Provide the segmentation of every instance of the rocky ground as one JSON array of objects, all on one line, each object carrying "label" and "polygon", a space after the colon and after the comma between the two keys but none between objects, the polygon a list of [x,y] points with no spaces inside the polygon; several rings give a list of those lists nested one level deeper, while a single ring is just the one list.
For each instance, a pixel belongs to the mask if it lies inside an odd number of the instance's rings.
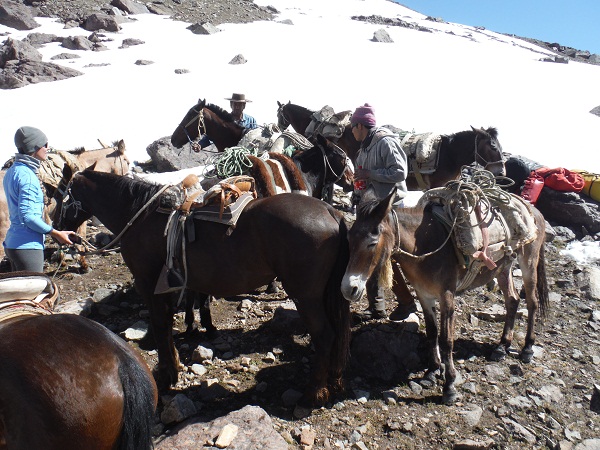
[{"label": "rocky ground", "polygon": [[[455,360],[462,379],[460,403],[452,406],[441,405],[441,385],[428,386],[420,380],[426,367],[422,313],[417,313],[421,325],[395,323],[384,320],[358,324],[353,327],[353,356],[346,372],[347,392],[303,419],[294,418],[293,402],[306,385],[312,353],[310,341],[283,290],[277,294],[266,294],[264,287],[246,295],[216,300],[211,305],[214,324],[219,328],[219,337],[209,339],[203,329],[185,334],[184,312],[176,314],[175,341],[185,368],[176,387],[161,395],[155,430],[158,442],[168,436],[175,425],[163,412],[175,394],[181,393],[195,406],[178,417],[207,422],[248,405],[257,405],[267,412],[276,431],[294,448],[350,448],[357,449],[436,448],[512,449],[535,448],[568,449],[599,448],[600,442],[600,308],[590,286],[589,271],[600,271],[600,267],[584,268],[559,253],[566,241],[560,236],[546,247],[548,276],[551,292],[551,312],[543,325],[539,322],[536,356],[532,364],[522,364],[513,353],[505,362],[495,363],[487,360],[503,326],[501,293],[483,288],[460,296],[457,306]],[[156,351],[139,340],[149,315],[134,289],[131,276],[118,253],[88,257],[91,272],[81,274],[76,263],[68,262],[55,274],[66,309],[75,308],[129,340],[141,352],[152,368],[156,363]],[[517,320],[516,348],[523,344],[526,316]],[[413,358],[410,364],[393,359],[408,354]],[[366,307],[365,300],[351,307],[356,310]],[[48,272],[56,270],[57,262],[50,262]],[[107,230],[91,227],[90,235]],[[365,339],[372,347],[365,356]],[[390,376],[393,365],[401,369]]]}]

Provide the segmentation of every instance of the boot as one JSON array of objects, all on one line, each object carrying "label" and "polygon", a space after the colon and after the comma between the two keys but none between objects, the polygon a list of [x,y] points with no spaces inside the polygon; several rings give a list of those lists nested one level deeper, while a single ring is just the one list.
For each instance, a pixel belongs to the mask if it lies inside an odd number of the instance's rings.
[{"label": "boot", "polygon": [[[360,322],[383,319],[387,318],[386,305],[383,289],[374,286],[374,288],[367,288],[367,294],[369,302],[368,308],[354,314],[356,320]],[[370,295],[374,289],[377,291],[377,295],[373,297]]]},{"label": "boot", "polygon": [[411,295],[410,297],[402,297],[398,298],[398,304],[395,310],[390,314],[389,319],[392,321],[400,321],[404,320],[408,318],[410,314],[417,312],[417,308],[414,300]]}]

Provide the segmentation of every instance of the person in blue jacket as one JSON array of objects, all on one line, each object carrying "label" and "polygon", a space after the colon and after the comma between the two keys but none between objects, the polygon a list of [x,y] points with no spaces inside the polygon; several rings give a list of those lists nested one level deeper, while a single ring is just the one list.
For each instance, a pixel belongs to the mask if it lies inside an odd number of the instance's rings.
[{"label": "person in blue jacket", "polygon": [[[247,102],[251,102],[251,100],[246,100],[245,94],[235,93],[230,97],[225,99],[230,101],[231,113],[236,123],[247,130],[251,130],[258,127],[255,118],[245,113],[244,112]],[[204,148],[212,144],[212,142],[208,136],[203,135],[199,142],[200,148]]]},{"label": "person in blue jacket", "polygon": [[44,258],[44,235],[48,234],[62,244],[73,245],[70,236],[73,232],[56,230],[43,220],[44,199],[40,181],[37,175],[41,162],[47,159],[47,153],[48,141],[46,135],[39,129],[28,126],[23,126],[17,130],[14,139],[18,152],[15,156],[14,164],[7,170],[3,182],[9,211],[10,225],[3,243],[6,255],[10,261],[13,271],[24,271],[43,272]]}]

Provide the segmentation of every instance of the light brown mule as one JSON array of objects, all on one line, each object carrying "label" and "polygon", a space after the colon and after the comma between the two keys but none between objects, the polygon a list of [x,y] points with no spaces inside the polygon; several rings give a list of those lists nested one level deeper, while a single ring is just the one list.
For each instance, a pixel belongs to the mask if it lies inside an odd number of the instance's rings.
[{"label": "light brown mule", "polygon": [[[348,233],[350,248],[350,260],[342,282],[342,293],[349,301],[358,301],[363,296],[368,278],[381,274],[391,258],[392,264],[398,264],[415,291],[422,307],[426,325],[426,333],[429,346],[429,367],[426,377],[432,381],[443,366],[445,370],[445,381],[442,400],[447,404],[455,402],[458,396],[455,386],[456,372],[452,358],[455,323],[455,295],[460,282],[466,274],[466,269],[459,261],[454,247],[448,237],[447,227],[433,214],[431,207],[421,205],[414,208],[392,208],[392,196],[380,201],[376,200],[370,188],[364,195],[359,208],[356,221]],[[540,212],[532,207],[533,218],[537,229],[534,240],[514,249],[523,277],[528,313],[527,332],[520,359],[529,363],[533,357],[534,327],[539,308],[543,318],[548,308],[548,289],[545,271],[544,253],[545,221]],[[467,289],[481,286],[496,278],[504,295],[506,310],[505,326],[499,344],[491,359],[502,360],[513,339],[513,330],[520,297],[514,286],[511,270],[514,260],[510,255],[498,260],[496,269],[489,270],[484,265]],[[435,308],[437,300],[441,314],[439,330]],[[396,269],[394,279],[400,274]]]}]

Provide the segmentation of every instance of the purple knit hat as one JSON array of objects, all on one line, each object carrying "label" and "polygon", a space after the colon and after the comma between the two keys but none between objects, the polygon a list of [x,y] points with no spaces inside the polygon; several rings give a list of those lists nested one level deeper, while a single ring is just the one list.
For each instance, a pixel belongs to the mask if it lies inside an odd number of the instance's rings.
[{"label": "purple knit hat", "polygon": [[354,125],[360,123],[368,127],[376,127],[376,120],[374,110],[372,106],[365,102],[364,106],[359,106],[355,111],[351,117],[351,124]]}]

